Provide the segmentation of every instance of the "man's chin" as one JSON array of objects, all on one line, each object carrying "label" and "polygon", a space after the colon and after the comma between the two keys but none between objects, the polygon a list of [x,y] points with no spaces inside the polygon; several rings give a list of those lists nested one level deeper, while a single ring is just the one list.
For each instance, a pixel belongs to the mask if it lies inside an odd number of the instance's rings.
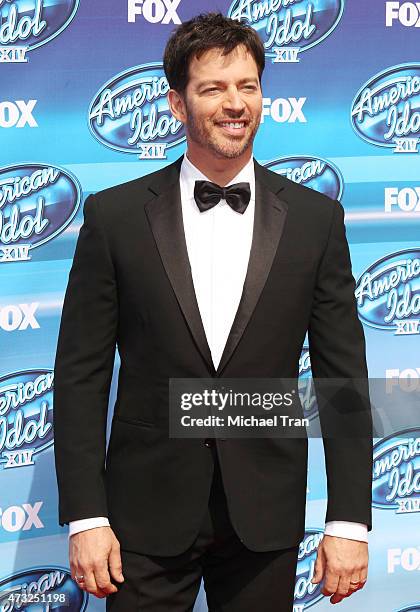
[{"label": "man's chin", "polygon": [[225,145],[218,143],[212,147],[213,152],[217,154],[218,157],[228,159],[234,159],[240,157],[252,144],[248,141],[239,145],[239,142],[237,146]]}]

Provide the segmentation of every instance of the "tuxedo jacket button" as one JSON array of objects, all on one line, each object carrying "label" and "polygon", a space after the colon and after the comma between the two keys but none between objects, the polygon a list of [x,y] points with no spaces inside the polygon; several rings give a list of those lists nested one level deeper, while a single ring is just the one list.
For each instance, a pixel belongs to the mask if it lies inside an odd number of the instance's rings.
[{"label": "tuxedo jacket button", "polygon": [[204,445],[207,447],[212,447],[214,444],[214,439],[210,438],[208,438],[204,440]]}]

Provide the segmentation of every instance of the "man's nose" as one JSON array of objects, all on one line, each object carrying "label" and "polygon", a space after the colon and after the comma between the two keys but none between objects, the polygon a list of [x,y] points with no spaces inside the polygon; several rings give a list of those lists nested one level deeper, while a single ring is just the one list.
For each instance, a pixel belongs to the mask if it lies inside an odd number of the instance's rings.
[{"label": "man's nose", "polygon": [[223,108],[229,110],[236,111],[234,112],[239,112],[243,111],[245,107],[245,103],[241,97],[240,93],[236,87],[233,87],[226,90],[225,95],[223,101]]}]

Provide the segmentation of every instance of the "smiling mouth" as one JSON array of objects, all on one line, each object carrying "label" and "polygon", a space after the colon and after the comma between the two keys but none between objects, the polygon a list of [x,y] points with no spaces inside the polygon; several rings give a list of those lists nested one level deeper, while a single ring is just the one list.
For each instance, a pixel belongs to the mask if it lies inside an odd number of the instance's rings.
[{"label": "smiling mouth", "polygon": [[247,133],[247,127],[249,123],[248,121],[224,121],[216,123],[217,127],[221,128],[223,134],[231,138],[244,138]]},{"label": "smiling mouth", "polygon": [[247,124],[247,122],[243,121],[227,121],[223,122],[219,122],[216,124],[222,127],[234,130],[239,130],[245,128]]}]

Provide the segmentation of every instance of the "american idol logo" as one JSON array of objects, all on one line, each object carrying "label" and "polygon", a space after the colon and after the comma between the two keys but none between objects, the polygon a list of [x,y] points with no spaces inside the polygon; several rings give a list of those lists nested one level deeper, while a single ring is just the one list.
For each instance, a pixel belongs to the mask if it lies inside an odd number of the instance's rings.
[{"label": "american idol logo", "polygon": [[289,157],[283,157],[265,164],[266,167],[279,174],[297,183],[299,183],[325,194],[334,199],[339,199],[342,197],[344,181],[341,173],[335,165],[328,161],[321,158],[309,156],[291,156]]},{"label": "american idol logo", "polygon": [[373,506],[377,508],[392,509],[399,514],[405,513],[420,512],[420,428],[415,429],[407,429],[387,437],[375,444],[373,454],[373,477],[372,500]]},{"label": "american idol logo", "polygon": [[395,153],[417,153],[420,134],[420,63],[408,63],[391,67],[376,75],[365,84],[358,92],[352,104],[351,113],[351,120],[352,126],[358,136],[370,143],[378,146],[393,148]]},{"label": "american idol logo", "polygon": [[315,584],[311,583],[313,577],[318,546],[323,537],[323,532],[318,529],[309,529],[305,531],[304,538],[299,546],[294,596],[294,601],[293,612],[302,612],[323,598],[321,590],[323,586],[319,583]]},{"label": "american idol logo", "polygon": [[20,371],[0,378],[0,466],[5,469],[25,466],[34,464],[34,457],[53,445],[53,371],[45,369],[35,369],[37,370]]},{"label": "american idol logo", "polygon": [[65,610],[69,612],[82,612],[86,610],[88,601],[88,594],[81,590],[73,580],[68,569],[55,566],[51,567],[37,567],[25,570],[0,580],[0,612],[9,612],[35,609],[40,612],[48,612],[52,610]]},{"label": "american idol logo", "polygon": [[0,168],[0,263],[31,259],[30,254],[31,249],[42,245],[56,237],[68,226],[76,214],[80,204],[82,191],[78,180],[69,172],[59,167],[45,164],[34,163],[32,164],[21,164]]},{"label": "american idol logo", "polygon": [[402,608],[395,612],[420,612],[420,603],[417,604],[411,605],[410,605],[407,607]]},{"label": "american idol logo", "polygon": [[311,368],[309,349],[307,346],[303,346],[301,351],[301,355],[299,361],[299,377],[305,377],[310,376]]},{"label": "american idol logo", "polygon": [[305,345],[301,351],[301,355],[299,361],[299,373],[298,386],[299,396],[304,413],[305,418],[314,419],[318,414],[316,398],[311,371],[309,348]]},{"label": "american idol logo", "polygon": [[0,0],[0,62],[14,63],[27,62],[26,53],[47,43],[59,35],[72,21],[77,11],[79,4],[79,0]]},{"label": "american idol logo", "polygon": [[169,90],[169,85],[164,74],[162,63],[150,63],[131,68],[115,76],[104,85],[95,96],[90,105],[88,118],[90,131],[97,140],[109,148],[122,152],[139,154],[139,159],[166,159],[166,151],[185,141],[183,126],[170,112],[166,96]]},{"label": "american idol logo", "polygon": [[270,2],[253,0],[236,0],[229,6],[228,17],[247,23],[257,30],[263,41],[267,57],[272,59],[273,63],[300,62],[299,54],[322,42],[337,26],[342,16],[344,8],[344,0],[319,0],[315,3],[311,0],[271,0]]},{"label": "american idol logo", "polygon": [[408,249],[387,255],[371,265],[361,276],[357,282],[355,292],[360,318],[365,324],[379,329],[394,330],[395,335],[407,335],[420,334],[420,249]]}]

